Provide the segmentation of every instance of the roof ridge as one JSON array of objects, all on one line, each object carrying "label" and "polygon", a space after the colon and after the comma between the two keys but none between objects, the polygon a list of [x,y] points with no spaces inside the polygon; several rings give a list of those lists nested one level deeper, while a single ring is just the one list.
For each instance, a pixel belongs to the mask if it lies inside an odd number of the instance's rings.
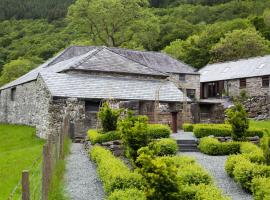
[{"label": "roof ridge", "polygon": [[[106,47],[105,48],[113,53],[114,53],[120,56],[132,61],[141,65],[145,66],[145,67],[157,72],[158,72],[167,76],[169,76],[168,73],[163,72],[161,71],[148,66],[135,60],[130,58],[125,55],[123,55],[117,52],[115,52],[110,49],[111,47]],[[112,48],[116,48],[114,47],[112,47]],[[132,49],[131,51],[133,51]],[[139,50],[138,52],[140,52]],[[146,50],[145,52],[147,52]]]}]

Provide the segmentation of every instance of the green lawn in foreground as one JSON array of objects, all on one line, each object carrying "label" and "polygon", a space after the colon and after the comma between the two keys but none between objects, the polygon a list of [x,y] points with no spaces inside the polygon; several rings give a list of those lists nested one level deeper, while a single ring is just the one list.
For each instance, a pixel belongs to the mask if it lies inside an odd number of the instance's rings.
[{"label": "green lawn in foreground", "polygon": [[35,136],[35,128],[29,127],[27,126],[9,125],[0,124],[0,199],[7,199],[9,195],[12,191],[14,187],[20,179],[22,170],[31,168],[33,162],[42,154],[42,147],[45,141],[40,139]]},{"label": "green lawn in foreground", "polygon": [[270,133],[270,120],[266,121],[260,121],[250,120],[250,127],[263,128],[264,128],[268,129],[269,135]]}]

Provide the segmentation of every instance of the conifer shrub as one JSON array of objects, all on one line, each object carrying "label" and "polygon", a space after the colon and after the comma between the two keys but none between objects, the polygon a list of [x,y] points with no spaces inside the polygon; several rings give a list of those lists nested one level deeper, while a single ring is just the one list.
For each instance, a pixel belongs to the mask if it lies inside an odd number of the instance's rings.
[{"label": "conifer shrub", "polygon": [[170,137],[171,131],[170,127],[166,125],[158,124],[149,124],[148,127],[148,132],[149,136],[151,139],[168,138]]}]

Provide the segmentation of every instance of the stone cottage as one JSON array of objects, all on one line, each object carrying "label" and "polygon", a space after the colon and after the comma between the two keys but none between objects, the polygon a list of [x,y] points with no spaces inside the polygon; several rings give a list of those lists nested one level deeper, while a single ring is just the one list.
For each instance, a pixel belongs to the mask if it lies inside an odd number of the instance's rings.
[{"label": "stone cottage", "polygon": [[245,94],[250,98],[245,102],[246,107],[250,113],[250,117],[255,117],[261,115],[268,115],[269,117],[270,89],[269,83],[270,77],[270,56],[269,55],[262,57],[258,57],[227,62],[222,63],[210,64],[206,66],[199,71],[201,75],[200,81],[201,83],[201,99],[204,99],[204,101],[217,99],[221,99],[222,97],[226,97],[239,96]]},{"label": "stone cottage", "polygon": [[71,46],[53,58],[16,80],[0,88],[0,123],[26,124],[37,127],[37,133],[40,137],[45,138],[53,131],[60,131],[62,123],[68,121],[71,131],[70,130],[71,137],[79,137],[84,135],[89,128],[96,128],[98,124],[96,115],[103,101],[108,100],[113,101],[115,106],[120,107],[131,108],[138,114],[144,114],[149,116],[150,122],[170,124],[175,132],[183,120],[183,104],[189,105],[184,114],[188,120],[192,120],[192,116],[190,110],[191,99],[198,98],[200,93],[199,74],[191,67],[162,53],[129,50],[125,49],[103,47],[85,46]]}]

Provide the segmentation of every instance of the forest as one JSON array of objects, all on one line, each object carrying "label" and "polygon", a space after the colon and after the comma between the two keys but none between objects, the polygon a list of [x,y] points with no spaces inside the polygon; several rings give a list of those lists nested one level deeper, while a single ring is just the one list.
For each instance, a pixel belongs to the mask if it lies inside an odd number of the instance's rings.
[{"label": "forest", "polygon": [[68,46],[73,45],[103,45],[134,49],[157,51],[162,51],[198,69],[209,63],[222,62],[244,58],[265,55],[270,53],[270,0],[138,0],[42,0],[0,0],[0,85],[3,85],[26,73]]}]

